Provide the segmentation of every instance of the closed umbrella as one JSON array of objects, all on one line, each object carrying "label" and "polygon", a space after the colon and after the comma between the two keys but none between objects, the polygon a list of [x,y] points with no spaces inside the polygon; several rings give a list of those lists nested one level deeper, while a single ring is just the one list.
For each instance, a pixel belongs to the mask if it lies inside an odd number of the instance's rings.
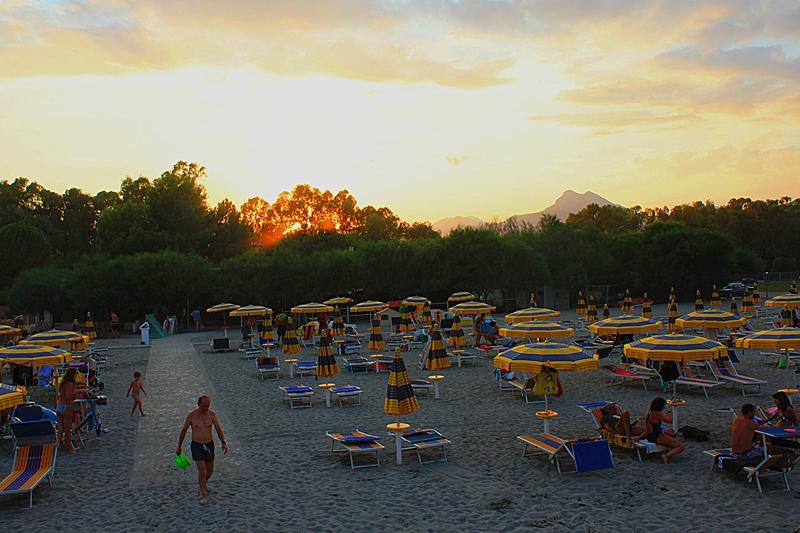
[{"label": "closed umbrella", "polygon": [[582,291],[579,290],[577,303],[576,308],[576,314],[580,317],[585,316],[587,313],[586,305],[584,297]]},{"label": "closed umbrella", "polygon": [[323,329],[320,333],[320,337],[318,345],[318,359],[316,373],[317,377],[329,377],[337,375],[339,373],[339,369],[332,348],[328,329]]},{"label": "closed umbrella", "polygon": [[400,333],[407,333],[413,331],[414,327],[413,327],[411,315],[414,308],[412,305],[402,304],[399,309],[400,313],[400,322],[399,329]]},{"label": "closed umbrella", "polygon": [[449,308],[449,311],[458,315],[480,315],[487,314],[496,309],[495,307],[484,302],[464,302]]},{"label": "closed umbrella", "polygon": [[800,348],[800,328],[783,327],[766,330],[758,331],[740,338],[736,340],[736,346],[741,348],[752,349],[768,349],[781,350],[785,352],[786,364],[786,387],[791,387],[791,373],[789,369],[789,360],[788,351]]},{"label": "closed umbrella", "polygon": [[739,314],[738,307],[735,296],[731,296],[730,311],[730,313],[734,315],[738,315]]},{"label": "closed umbrella", "polygon": [[719,293],[716,286],[715,283],[712,287],[712,291],[710,303],[711,307],[717,307],[721,306],[721,301]]},{"label": "closed umbrella", "polygon": [[448,299],[448,303],[452,302],[454,303],[458,303],[476,300],[477,296],[471,292],[465,291],[460,291],[452,294]]},{"label": "closed umbrella", "polygon": [[331,336],[340,336],[345,334],[345,329],[342,315],[340,309],[337,308],[333,317],[333,321],[331,331]]},{"label": "closed umbrella", "polygon": [[418,400],[414,394],[399,346],[395,350],[389,373],[386,396],[384,402],[384,412],[389,415],[399,416],[396,424],[390,424],[386,427],[395,432],[396,461],[398,465],[402,463],[402,449],[400,432],[409,426],[400,422],[399,417],[416,412],[420,408]]},{"label": "closed umbrella", "polygon": [[649,299],[647,292],[644,292],[643,297],[642,313],[642,317],[648,319],[652,317],[652,300]]},{"label": "closed umbrella", "polygon": [[610,318],[610,310],[607,303],[605,303],[602,311],[602,315],[603,319],[607,319]]},{"label": "closed umbrella", "polygon": [[86,317],[86,321],[85,321],[83,333],[91,340],[97,338],[97,333],[92,319],[91,312],[87,312]]},{"label": "closed umbrella", "polygon": [[598,335],[629,335],[647,333],[661,330],[662,323],[657,321],[633,315],[622,315],[620,316],[606,318],[588,326],[589,331]]},{"label": "closed umbrella", "polygon": [[695,301],[694,307],[695,311],[700,311],[704,310],[704,302],[702,298],[700,290],[696,290]]},{"label": "closed umbrella", "polygon": [[286,331],[284,335],[282,348],[285,353],[291,355],[299,353],[301,351],[301,347],[297,338],[297,332],[292,319],[290,316],[287,321]]},{"label": "closed umbrella", "polygon": [[669,296],[667,302],[672,301],[674,298],[677,302],[677,299],[676,292],[674,287],[675,286],[671,287]]},{"label": "closed umbrella", "polygon": [[756,283],[755,281],[754,285],[752,297],[754,305],[758,307],[761,303],[760,292],[757,281]]},{"label": "closed umbrella", "polygon": [[24,403],[27,392],[25,387],[0,383],[0,411],[12,408]]},{"label": "closed umbrella", "polygon": [[780,327],[789,327],[793,326],[792,313],[791,309],[787,305],[781,310],[780,317]]},{"label": "closed umbrella", "polygon": [[586,319],[589,324],[596,322],[598,319],[598,315],[596,306],[593,295],[590,294],[588,303]]},{"label": "closed umbrella", "polygon": [[262,341],[267,343],[271,343],[275,341],[275,335],[273,329],[273,319],[272,314],[268,314],[264,316],[263,323],[263,330],[261,336]]},{"label": "closed umbrella", "polygon": [[716,340],[716,330],[736,328],[742,327],[747,319],[722,310],[712,309],[707,310],[695,311],[683,316],[676,321],[676,325],[678,329],[693,328],[705,328],[705,337],[712,340]]},{"label": "closed umbrella", "polygon": [[420,323],[426,326],[432,324],[432,316],[431,311],[430,304],[424,304],[422,312],[420,318]]},{"label": "closed umbrella", "polygon": [[514,324],[504,328],[500,328],[500,335],[510,338],[539,339],[562,338],[574,335],[574,329],[566,327],[560,324],[540,321],[528,321]]},{"label": "closed umbrella", "polygon": [[749,290],[750,289],[746,289],[742,301],[742,308],[741,310],[742,314],[751,315],[755,313],[756,309],[753,303],[751,294]]},{"label": "closed umbrella", "polygon": [[381,351],[384,349],[384,341],[382,336],[381,321],[380,314],[376,312],[372,316],[371,320],[370,335],[368,342],[368,347],[370,350]]},{"label": "closed umbrella", "polygon": [[633,306],[632,303],[632,299],[630,293],[628,289],[626,289],[622,305],[622,310],[623,314],[628,314],[632,313]]},{"label": "closed umbrella", "polygon": [[668,313],[668,331],[673,332],[678,330],[677,321],[679,317],[679,313],[677,303],[674,298],[669,302]]},{"label": "closed umbrella", "polygon": [[425,363],[425,368],[429,370],[437,370],[446,368],[450,368],[451,364],[449,357],[445,349],[441,331],[435,323],[431,328],[430,333],[430,338],[428,354]]},{"label": "closed umbrella", "polygon": [[459,315],[454,315],[453,322],[450,331],[448,342],[449,345],[454,348],[458,348],[466,346],[466,337],[461,324],[461,320]]},{"label": "closed umbrella", "polygon": [[533,307],[528,308],[516,311],[504,316],[506,322],[511,323],[521,322],[533,320],[542,320],[560,316],[560,312],[552,309]]}]

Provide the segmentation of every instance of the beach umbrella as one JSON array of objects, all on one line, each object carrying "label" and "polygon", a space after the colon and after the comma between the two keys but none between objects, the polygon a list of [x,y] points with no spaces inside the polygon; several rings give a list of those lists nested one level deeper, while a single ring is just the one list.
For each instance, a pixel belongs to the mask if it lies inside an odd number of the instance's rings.
[{"label": "beach umbrella", "polygon": [[6,325],[0,325],[0,336],[11,336],[20,334],[21,329]]},{"label": "beach umbrella", "polygon": [[452,294],[448,299],[448,303],[451,302],[457,303],[471,301],[478,299],[477,295],[467,291],[460,291]]},{"label": "beach umbrella", "polygon": [[25,387],[0,383],[0,411],[12,408],[24,403],[27,392]]},{"label": "beach umbrella", "polygon": [[669,296],[667,300],[669,302],[671,302],[673,299],[677,301],[677,299],[676,292],[674,287],[675,286],[671,287]]},{"label": "beach umbrella", "polygon": [[291,312],[294,314],[308,314],[313,315],[333,312],[334,308],[331,306],[326,304],[322,304],[314,302],[307,303],[297,306],[291,308]]},{"label": "beach umbrella", "polygon": [[795,309],[800,308],[800,295],[791,292],[782,295],[778,295],[765,301],[765,306],[770,307],[787,307],[790,309]]},{"label": "beach umbrella", "polygon": [[610,315],[610,310],[607,303],[605,303],[602,311],[602,315],[603,319],[607,319],[610,318],[611,314]]},{"label": "beach umbrella", "polygon": [[628,289],[626,289],[622,304],[622,309],[623,314],[628,314],[632,313],[633,306],[632,303],[632,299],[630,293]]},{"label": "beach umbrella", "polygon": [[368,348],[371,350],[382,351],[384,348],[384,341],[382,336],[381,321],[380,314],[376,312],[372,315],[371,320],[370,334],[368,342]]},{"label": "beach umbrella", "polygon": [[472,301],[474,302],[464,302],[456,305],[449,308],[449,311],[458,315],[478,315],[487,314],[496,309],[495,307],[484,302]]},{"label": "beach umbrella", "polygon": [[722,310],[710,309],[691,312],[677,319],[676,323],[676,327],[680,329],[691,328],[704,328],[706,338],[713,340],[716,338],[716,330],[736,328],[742,327],[747,319]]},{"label": "beach umbrella", "polygon": [[223,328],[225,337],[229,336],[228,335],[228,329],[226,319],[227,315],[226,313],[241,308],[237,304],[229,303],[220,303],[206,309],[207,313],[212,313],[223,312]]},{"label": "beach umbrella", "polygon": [[373,301],[365,301],[354,305],[349,308],[350,312],[355,313],[375,312],[383,310],[387,307],[386,303],[379,301]]},{"label": "beach umbrella", "polygon": [[317,377],[329,377],[337,375],[339,373],[339,369],[332,348],[328,329],[323,329],[320,333],[320,337],[318,345],[318,362],[316,372]]},{"label": "beach umbrella", "polygon": [[589,331],[598,335],[610,335],[637,334],[648,333],[661,330],[661,322],[633,315],[622,315],[620,316],[606,318],[588,326]]},{"label": "beach umbrella", "polygon": [[562,338],[571,336],[575,333],[573,328],[568,328],[560,324],[540,321],[528,321],[514,324],[504,328],[500,328],[499,333],[504,337],[512,338],[537,339]]},{"label": "beach umbrella", "polygon": [[521,322],[533,320],[539,320],[557,317],[559,316],[561,312],[545,308],[532,307],[516,311],[504,316],[506,322],[511,323]]},{"label": "beach umbrella", "polygon": [[780,327],[790,327],[793,325],[792,314],[791,310],[787,305],[780,311]]},{"label": "beach umbrella", "polygon": [[642,317],[649,319],[652,317],[652,302],[649,298],[647,292],[644,292],[643,294]]},{"label": "beach umbrella", "polygon": [[337,308],[334,315],[333,320],[331,331],[331,335],[335,337],[336,336],[345,335],[345,329],[342,315],[340,310]]},{"label": "beach umbrella", "polygon": [[[233,309],[229,312],[229,316],[239,317],[252,316],[261,316],[273,313],[272,309],[263,306],[255,305],[248,305]],[[234,305],[232,304],[224,304],[227,305]]]},{"label": "beach umbrella", "polygon": [[336,306],[348,304],[352,303],[353,299],[349,297],[338,296],[324,301],[323,303],[330,306]]},{"label": "beach umbrella", "polygon": [[743,315],[744,314],[751,315],[756,312],[756,308],[753,304],[752,297],[750,293],[749,289],[746,289],[742,301],[742,307],[741,311]]},{"label": "beach umbrella", "polygon": [[67,351],[49,346],[28,344],[0,348],[0,357],[4,362],[17,365],[37,367],[63,364],[71,360],[71,354]]},{"label": "beach umbrella", "polygon": [[700,311],[704,310],[704,302],[702,298],[700,290],[696,290],[695,301],[694,307],[695,311]]},{"label": "beach umbrella", "polygon": [[91,312],[87,312],[86,316],[86,320],[84,326],[84,334],[91,340],[97,338],[97,333],[92,319]]},{"label": "beach umbrella", "polygon": [[593,295],[590,294],[589,297],[587,311],[586,319],[589,324],[596,322],[598,318],[597,310]]},{"label": "beach umbrella", "polygon": [[431,328],[428,355],[425,361],[425,368],[429,370],[436,370],[446,368],[450,368],[451,364],[449,357],[445,349],[441,331],[435,323]]},{"label": "beach umbrella", "polygon": [[432,316],[431,311],[430,304],[424,304],[420,319],[420,323],[424,325],[430,325],[432,322]]},{"label": "beach umbrella", "polygon": [[730,313],[734,315],[738,315],[739,314],[737,302],[735,297],[731,296]]},{"label": "beach umbrella", "polygon": [[384,400],[384,412],[389,415],[399,416],[396,425],[388,425],[389,429],[395,428],[395,438],[396,460],[397,464],[402,464],[402,449],[400,431],[409,425],[401,425],[399,417],[416,412],[420,408],[418,400],[414,394],[404,362],[400,348],[395,349],[389,373],[386,396]]},{"label": "beach umbrella", "polygon": [[414,308],[413,306],[402,304],[399,309],[400,313],[399,333],[407,333],[413,331],[414,327],[413,327],[411,315]]},{"label": "beach umbrella", "polygon": [[752,297],[754,305],[759,306],[761,302],[760,293],[760,292],[757,281],[756,283],[755,281],[754,285]]},{"label": "beach umbrella", "polygon": [[450,331],[448,342],[450,346],[454,348],[458,348],[466,346],[466,339],[465,334],[462,328],[461,320],[459,315],[454,315],[453,322]]},{"label": "beach umbrella", "polygon": [[85,349],[86,344],[86,340],[82,334],[77,332],[57,330],[53,329],[48,331],[43,332],[32,335],[20,341],[19,345],[26,345],[30,344],[35,345],[56,347],[69,345],[75,349]]},{"label": "beach umbrella", "polygon": [[423,307],[426,304],[430,304],[430,300],[428,298],[421,296],[410,296],[402,300],[402,304],[406,306],[411,307],[415,309]]},{"label": "beach umbrella", "polygon": [[576,314],[580,317],[585,316],[587,313],[586,305],[584,297],[582,291],[579,290],[577,303],[576,308]]},{"label": "beach umbrella", "polygon": [[783,327],[766,330],[758,331],[737,339],[736,342],[737,347],[749,349],[768,349],[781,350],[785,352],[786,368],[786,387],[791,387],[791,375],[788,362],[789,362],[788,351],[800,348],[800,328]]},{"label": "beach umbrella", "polygon": [[270,343],[275,341],[275,337],[273,329],[273,319],[272,314],[268,314],[264,316],[263,323],[263,329],[261,335],[261,340]]},{"label": "beach umbrella", "polygon": [[[721,343],[699,336],[675,333],[670,333],[665,335],[657,335],[649,337],[624,345],[623,352],[626,357],[643,360],[672,361],[687,363],[691,361],[705,361],[717,358],[727,354],[727,348]],[[673,380],[673,397],[677,397],[676,391],[677,383]]]},{"label": "beach umbrella", "polygon": [[717,289],[717,286],[715,284],[712,286],[712,290],[710,303],[711,307],[717,307],[721,306],[721,301],[719,293]]},{"label": "beach umbrella", "polygon": [[677,331],[678,329],[676,322],[679,317],[677,302],[674,298],[670,300],[668,308],[668,329],[670,332]]},{"label": "beach umbrella", "polygon": [[288,317],[286,329],[284,335],[282,348],[285,353],[291,355],[299,353],[301,351],[301,347],[297,338],[297,332],[294,326],[292,317]]}]

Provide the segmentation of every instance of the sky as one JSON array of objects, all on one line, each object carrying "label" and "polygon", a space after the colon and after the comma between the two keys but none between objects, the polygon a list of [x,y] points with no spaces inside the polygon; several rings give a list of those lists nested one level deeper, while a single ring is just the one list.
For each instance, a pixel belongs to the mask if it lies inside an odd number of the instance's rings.
[{"label": "sky", "polygon": [[732,197],[771,198],[800,195],[800,1],[584,0],[537,1],[353,0],[1,0],[0,5],[0,180],[24,176],[60,193],[73,186],[91,193],[117,189],[124,176],[155,178],[181,159],[206,165],[209,201],[228,198],[239,204],[256,194],[270,201],[299,182],[334,191],[347,188],[361,203],[389,207],[406,220],[433,220],[456,215],[502,218],[543,209],[566,189],[591,190],[621,205],[655,207],[708,199],[722,203]]}]

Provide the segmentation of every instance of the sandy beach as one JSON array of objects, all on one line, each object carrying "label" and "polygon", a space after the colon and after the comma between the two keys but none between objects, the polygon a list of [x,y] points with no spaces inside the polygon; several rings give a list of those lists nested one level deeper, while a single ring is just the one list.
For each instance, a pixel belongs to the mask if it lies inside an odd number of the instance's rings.
[{"label": "sandy beach", "polygon": [[[518,394],[498,391],[490,359],[479,359],[475,365],[445,369],[440,400],[420,398],[421,410],[402,419],[415,426],[436,428],[450,439],[449,462],[420,465],[412,453],[405,454],[403,465],[394,465],[393,438],[382,437],[387,452],[380,467],[351,471],[345,454],[331,454],[325,432],[358,429],[383,436],[392,418],[382,412],[387,373],[342,373],[329,381],[360,386],[364,391],[361,406],[325,408],[322,390],[318,389],[313,409],[289,409],[277,387],[302,380],[290,380],[284,364],[280,381],[261,381],[252,361],[243,360],[238,352],[212,353],[208,343],[221,332],[204,331],[154,340],[150,349],[132,346],[137,338],[97,341],[112,348],[104,378],[109,404],[101,413],[109,433],[91,439],[75,455],[60,457],[54,487],[43,484],[35,492],[33,509],[25,511],[26,497],[6,497],[0,500],[0,519],[7,530],[77,528],[83,531],[260,531],[311,532],[355,530],[419,532],[567,530],[590,531],[794,531],[800,526],[800,481],[794,472],[795,490],[761,495],[740,476],[711,471],[704,449],[728,446],[731,414],[722,410],[745,402],[738,388],[719,386],[707,400],[699,390],[680,389],[678,394],[689,402],[681,412],[681,422],[711,431],[709,442],[684,441],[688,449],[667,466],[653,456],[639,464],[634,453],[613,449],[614,468],[597,473],[560,475],[544,458],[522,457],[522,445],[515,436],[541,432],[541,423],[534,415],[540,404],[526,404]],[[550,405],[562,415],[552,422],[551,432],[564,438],[593,436],[594,423],[576,404],[598,400],[617,400],[636,417],[643,416],[650,399],[661,394],[654,384],[647,393],[640,385],[610,386],[600,372],[562,373],[560,377],[565,393]],[[224,457],[219,446],[209,505],[200,505],[194,465],[184,472],[171,465],[180,425],[200,394],[209,394],[229,440],[230,452]],[[771,393],[784,385],[785,371],[763,363],[757,352],[744,352],[739,372],[770,381],[761,394],[746,401],[771,406]],[[131,404],[124,394],[135,370],[143,371],[145,418],[129,416]],[[425,378],[431,372],[417,370],[418,349],[404,354],[411,378]],[[0,442],[0,473],[8,473],[13,452],[9,440]],[[299,358],[316,360],[316,351],[307,347]],[[779,488],[779,480],[767,480],[767,489]],[[662,306],[655,306],[655,315],[665,314]],[[301,382],[317,387],[314,378]],[[569,311],[561,319],[575,318]]]}]

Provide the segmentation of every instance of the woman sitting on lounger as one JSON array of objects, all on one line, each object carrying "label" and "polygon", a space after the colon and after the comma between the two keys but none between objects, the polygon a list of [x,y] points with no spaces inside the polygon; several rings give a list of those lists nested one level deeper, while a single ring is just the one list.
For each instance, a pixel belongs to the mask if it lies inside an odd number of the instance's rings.
[{"label": "woman sitting on lounger", "polygon": [[[768,418],[768,420],[776,420],[776,427],[796,426],[800,425],[797,415],[786,393],[781,390],[772,395],[777,411]],[[776,438],[771,440],[773,445],[788,448],[800,448],[800,444],[793,439]]]},{"label": "woman sitting on lounger", "polygon": [[648,441],[671,448],[668,452],[662,455],[662,459],[665,464],[674,456],[683,452],[685,448],[675,437],[675,432],[671,429],[662,430],[661,423],[672,424],[672,416],[663,412],[666,402],[665,398],[657,397],[651,402],[650,407],[646,415],[646,424],[644,436]]},{"label": "woman sitting on lounger", "polygon": [[606,430],[613,433],[622,434],[631,439],[638,440],[645,429],[638,425],[639,420],[634,421],[631,425],[630,418],[630,412],[626,410],[622,410],[618,405],[611,403],[604,406],[601,410],[602,416],[601,427]]}]

